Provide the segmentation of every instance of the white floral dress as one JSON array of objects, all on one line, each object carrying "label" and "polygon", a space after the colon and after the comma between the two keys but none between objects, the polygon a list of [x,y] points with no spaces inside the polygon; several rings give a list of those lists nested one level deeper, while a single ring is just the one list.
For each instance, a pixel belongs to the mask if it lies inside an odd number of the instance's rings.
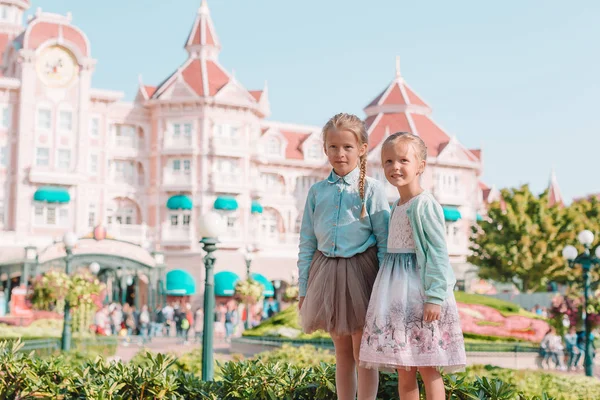
[{"label": "white floral dress", "polygon": [[430,323],[423,322],[423,308],[426,298],[420,276],[420,267],[417,263],[413,233],[406,211],[408,207],[416,197],[405,203],[394,208],[389,226],[388,243],[388,251],[378,273],[373,289],[366,318],[360,353],[360,366],[388,370],[413,367],[434,367],[449,373],[465,370],[466,358],[464,344],[457,307],[453,293],[453,287],[448,287],[448,296],[442,305],[440,320]]}]

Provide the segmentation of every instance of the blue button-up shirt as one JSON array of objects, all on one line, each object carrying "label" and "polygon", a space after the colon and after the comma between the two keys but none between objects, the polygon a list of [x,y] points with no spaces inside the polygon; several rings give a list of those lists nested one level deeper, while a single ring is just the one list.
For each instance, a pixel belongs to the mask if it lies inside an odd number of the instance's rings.
[{"label": "blue button-up shirt", "polygon": [[352,172],[340,178],[333,170],[327,179],[316,183],[310,188],[305,205],[300,234],[298,267],[299,271],[299,295],[305,297],[310,266],[314,253],[318,250],[328,257],[336,257],[349,258],[365,251],[376,244],[379,262],[381,263],[386,252],[388,228],[390,209],[383,184],[375,179],[366,176],[365,183],[365,203],[367,214],[364,218],[360,218],[363,204],[359,191],[359,180],[360,170],[357,166]]}]

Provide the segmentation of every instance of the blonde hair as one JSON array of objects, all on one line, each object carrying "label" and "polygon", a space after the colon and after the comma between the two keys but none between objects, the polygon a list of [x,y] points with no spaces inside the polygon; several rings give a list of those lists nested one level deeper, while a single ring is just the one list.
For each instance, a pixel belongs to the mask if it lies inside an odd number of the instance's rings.
[{"label": "blonde hair", "polygon": [[414,134],[407,132],[396,132],[386,138],[382,146],[382,149],[386,147],[394,144],[398,142],[406,142],[410,144],[414,147],[417,157],[418,162],[427,161],[427,147],[423,140],[418,136]]},{"label": "blonde hair", "polygon": [[[358,117],[356,115],[344,113],[340,113],[333,116],[325,125],[322,130],[322,134],[324,146],[326,146],[327,133],[332,130],[345,131],[351,132],[355,137],[359,145],[359,147],[368,144],[368,136],[364,122]],[[359,193],[362,203],[361,218],[363,218],[367,215],[365,199],[365,185],[367,165],[367,152],[360,157]]]}]

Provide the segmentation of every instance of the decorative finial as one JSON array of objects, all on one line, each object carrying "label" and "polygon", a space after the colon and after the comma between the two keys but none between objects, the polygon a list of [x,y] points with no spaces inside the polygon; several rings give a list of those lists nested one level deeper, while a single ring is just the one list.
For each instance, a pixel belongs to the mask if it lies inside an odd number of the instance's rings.
[{"label": "decorative finial", "polygon": [[400,78],[401,77],[400,66],[400,56],[396,56],[396,78]]},{"label": "decorative finial", "polygon": [[140,74],[142,73],[138,74],[138,82],[141,87],[143,84],[142,74]]},{"label": "decorative finial", "polygon": [[202,0],[201,4],[198,11],[198,14],[208,14],[209,12],[208,5],[206,0]]}]

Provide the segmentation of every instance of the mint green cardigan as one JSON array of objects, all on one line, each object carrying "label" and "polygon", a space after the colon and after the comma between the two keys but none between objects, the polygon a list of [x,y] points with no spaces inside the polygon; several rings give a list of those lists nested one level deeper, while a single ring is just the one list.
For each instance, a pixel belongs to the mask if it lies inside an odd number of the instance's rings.
[{"label": "mint green cardigan", "polygon": [[[446,241],[446,234],[444,214],[441,206],[429,192],[424,191],[413,200],[406,211],[412,228],[418,265],[421,267],[421,280],[423,284],[426,296],[426,303],[441,305],[448,295],[448,291],[453,289],[456,281],[449,259]],[[394,209],[399,202],[395,202]]]}]

